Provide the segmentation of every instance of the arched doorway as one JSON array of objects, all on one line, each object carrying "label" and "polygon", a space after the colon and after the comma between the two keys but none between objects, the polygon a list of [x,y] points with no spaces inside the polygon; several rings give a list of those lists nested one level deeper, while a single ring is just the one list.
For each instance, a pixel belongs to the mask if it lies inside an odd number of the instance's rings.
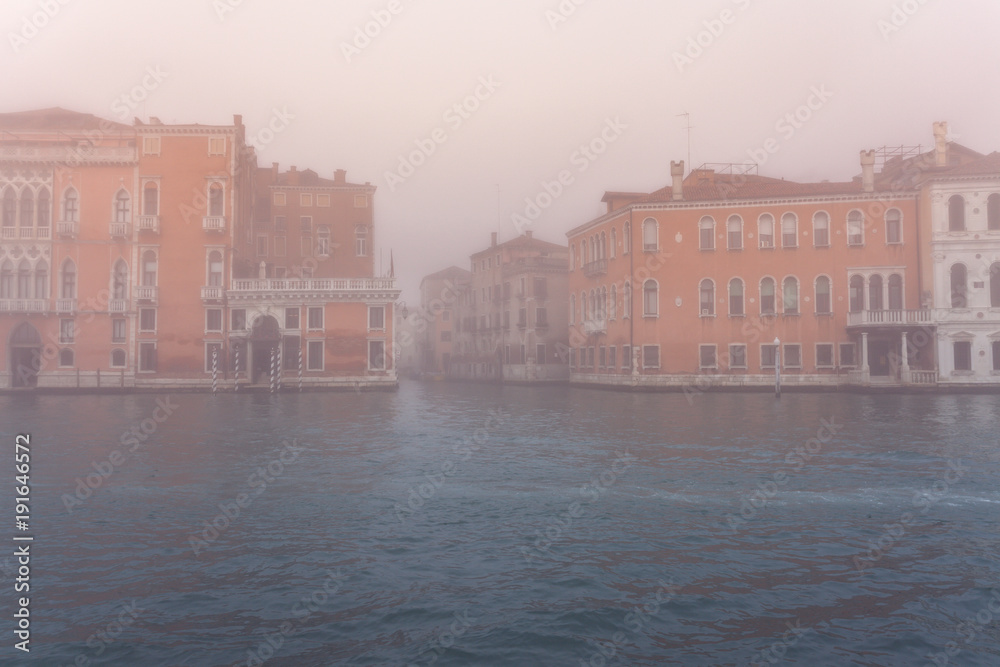
[{"label": "arched doorway", "polygon": [[277,349],[280,342],[280,331],[278,321],[272,316],[261,316],[254,322],[250,337],[250,352],[252,359],[250,370],[250,379],[253,384],[269,381],[271,370],[271,355]]},{"label": "arched doorway", "polygon": [[25,321],[12,332],[9,344],[9,353],[11,377],[11,387],[36,387],[38,373],[41,368],[42,346],[41,338],[36,328]]}]

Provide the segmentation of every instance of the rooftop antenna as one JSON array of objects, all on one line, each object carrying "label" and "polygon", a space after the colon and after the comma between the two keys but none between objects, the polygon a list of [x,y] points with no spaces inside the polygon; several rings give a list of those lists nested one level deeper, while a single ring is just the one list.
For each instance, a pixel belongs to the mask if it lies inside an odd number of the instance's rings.
[{"label": "rooftop antenna", "polygon": [[687,133],[687,168],[689,172],[693,167],[691,160],[691,130],[694,129],[690,124],[690,113],[686,112],[677,115],[676,117],[685,117],[687,122],[685,129]]},{"label": "rooftop antenna", "polygon": [[500,185],[496,183],[497,195],[497,227],[498,239],[502,233],[501,212],[501,194]]}]

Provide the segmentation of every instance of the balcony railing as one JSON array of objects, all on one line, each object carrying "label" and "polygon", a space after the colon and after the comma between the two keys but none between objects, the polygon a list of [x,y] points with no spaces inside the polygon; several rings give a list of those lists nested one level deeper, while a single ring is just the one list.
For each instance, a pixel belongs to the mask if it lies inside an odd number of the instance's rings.
[{"label": "balcony railing", "polygon": [[141,231],[150,231],[154,233],[159,233],[160,227],[160,220],[158,215],[140,215],[138,218],[138,229]]},{"label": "balcony railing", "polygon": [[938,375],[937,371],[911,370],[909,380],[911,384],[926,385],[933,385],[938,383]]},{"label": "balcony railing", "polygon": [[595,260],[584,265],[583,270],[586,277],[594,277],[604,275],[607,273],[608,267],[608,260],[606,259]]},{"label": "balcony railing", "polygon": [[109,299],[109,312],[114,313],[123,313],[127,311],[128,301],[127,299]]},{"label": "balcony railing", "polygon": [[848,326],[871,326],[876,325],[883,326],[887,325],[906,326],[917,324],[927,324],[932,322],[932,310],[867,310],[848,314]]},{"label": "balcony railing", "polygon": [[395,278],[367,278],[365,279],[239,279],[233,281],[232,292],[320,292],[343,291],[378,291],[397,290]]},{"label": "balcony railing", "polygon": [[0,229],[0,238],[5,239],[17,239],[17,228],[13,226],[5,226]]},{"label": "balcony railing", "polygon": [[220,232],[225,231],[225,216],[205,216],[203,219],[203,230],[206,231],[213,232],[217,231]]},{"label": "balcony railing", "polygon": [[142,301],[149,301],[156,302],[158,298],[158,287],[154,286],[136,286],[136,298]]},{"label": "balcony railing", "polygon": [[65,165],[73,165],[85,162],[134,162],[136,158],[136,149],[132,147],[103,147],[84,144],[76,146],[63,145],[57,146],[6,146],[0,147],[0,159],[8,160],[57,163]]},{"label": "balcony railing", "polygon": [[76,237],[79,232],[79,223],[76,221],[59,221],[57,224],[57,233],[61,236]]},{"label": "balcony railing", "polygon": [[223,299],[224,289],[220,286],[203,286],[201,289],[201,299],[207,301],[218,301]]},{"label": "balcony railing", "polygon": [[56,300],[56,311],[60,314],[71,314],[75,312],[77,308],[77,300],[70,298],[61,298]]},{"label": "balcony railing", "polygon": [[0,227],[0,238],[7,240],[13,240],[17,239],[28,240],[34,239],[43,240],[47,240],[51,238],[51,229],[48,227],[33,227],[27,226],[21,227],[9,226]]},{"label": "balcony railing", "polygon": [[47,309],[47,301],[44,299],[4,299],[0,301],[0,312],[17,313],[44,313]]},{"label": "balcony railing", "polygon": [[599,320],[586,320],[583,324],[584,332],[587,334],[599,334],[607,332],[607,321],[603,319]]}]

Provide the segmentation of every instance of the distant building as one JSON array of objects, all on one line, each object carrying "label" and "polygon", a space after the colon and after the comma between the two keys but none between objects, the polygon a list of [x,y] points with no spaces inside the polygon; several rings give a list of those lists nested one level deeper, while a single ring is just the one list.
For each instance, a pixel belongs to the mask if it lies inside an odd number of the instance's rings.
[{"label": "distant building", "polygon": [[[414,333],[420,372],[433,375],[450,373],[455,350],[457,330],[457,313],[460,300],[466,298],[472,275],[469,271],[453,266],[441,271],[425,276],[420,285],[421,300],[419,312],[415,314]],[[406,347],[405,341],[401,341],[401,346]]]}]

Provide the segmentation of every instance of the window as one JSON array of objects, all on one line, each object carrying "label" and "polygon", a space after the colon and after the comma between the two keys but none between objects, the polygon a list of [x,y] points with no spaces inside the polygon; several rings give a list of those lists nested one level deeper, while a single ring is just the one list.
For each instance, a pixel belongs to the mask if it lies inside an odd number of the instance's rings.
[{"label": "window", "polygon": [[967,272],[966,267],[962,264],[956,264],[951,267],[950,275],[951,293],[951,308],[967,308]]},{"label": "window", "polygon": [[709,216],[704,216],[699,223],[699,248],[702,250],[714,250],[715,246],[715,222],[713,218]]},{"label": "window", "polygon": [[729,369],[745,369],[747,366],[746,344],[729,344]]},{"label": "window", "polygon": [[760,288],[760,311],[762,315],[772,315],[776,313],[776,288],[774,279],[768,277],[761,279]]},{"label": "window", "polygon": [[152,342],[144,342],[139,344],[139,372],[155,372],[157,367],[157,363],[156,344]]},{"label": "window", "polygon": [[610,258],[615,258],[617,251],[617,242],[616,229],[612,226],[610,233]]},{"label": "window", "polygon": [[318,194],[316,197],[316,205],[319,207],[330,207],[331,202],[330,195],[326,194]]},{"label": "window", "polygon": [[285,257],[287,252],[286,236],[275,236],[273,240],[274,253],[276,257]]},{"label": "window", "polygon": [[300,216],[300,231],[303,236],[312,236],[313,229],[312,224],[313,220],[311,216]]},{"label": "window", "polygon": [[286,216],[274,216],[274,222],[275,230],[283,232],[287,230],[286,220]]},{"label": "window", "polygon": [[1000,308],[1000,261],[991,265],[990,272],[990,302],[992,308]]},{"label": "window", "polygon": [[73,319],[60,319],[60,329],[59,342],[62,344],[71,344],[75,342],[75,323]]},{"label": "window", "polygon": [[159,205],[158,188],[155,183],[146,183],[143,190],[143,215],[159,215]]},{"label": "window", "polygon": [[527,325],[527,312],[526,308],[520,308],[518,311],[518,317],[517,326],[520,328],[525,328]]},{"label": "window", "polygon": [[112,288],[111,299],[123,300],[128,298],[128,267],[124,260],[120,259],[116,261],[112,274]]},{"label": "window", "polygon": [[889,310],[903,310],[903,284],[902,277],[896,273],[889,276],[888,287],[888,306]]},{"label": "window", "polygon": [[793,248],[797,247],[797,217],[792,213],[787,213],[782,216],[781,224],[782,230],[782,248]]},{"label": "window", "polygon": [[385,342],[380,340],[369,341],[369,370],[381,371],[386,369]]},{"label": "window", "polygon": [[143,137],[143,155],[160,155],[160,137],[154,137]]},{"label": "window", "polygon": [[993,341],[991,345],[992,349],[992,358],[993,362],[992,367],[993,371],[1000,371],[1000,341]]},{"label": "window", "polygon": [[27,187],[21,192],[20,215],[20,225],[23,227],[30,227],[34,225],[34,213],[33,209],[34,205],[33,192]]},{"label": "window", "polygon": [[367,196],[363,194],[359,194],[354,196],[354,204],[355,208],[366,208],[368,205],[368,200]]},{"label": "window", "polygon": [[774,368],[776,364],[776,358],[777,346],[773,344],[761,344],[761,368]]},{"label": "window", "polygon": [[385,330],[385,306],[370,306],[368,310],[369,320],[369,330]]},{"label": "window", "polygon": [[733,278],[729,283],[729,316],[744,316],[744,284],[742,280],[738,278]]},{"label": "window", "polygon": [[313,195],[309,193],[300,193],[300,207],[313,207]]},{"label": "window", "polygon": [[282,192],[273,193],[273,204],[276,206],[286,206],[286,194]]},{"label": "window", "polygon": [[142,260],[142,269],[141,284],[144,286],[156,286],[157,282],[157,256],[155,251],[148,250],[143,253]]},{"label": "window", "polygon": [[209,137],[209,155],[225,155],[226,147],[226,137]]},{"label": "window", "polygon": [[307,344],[307,367],[309,371],[320,371],[324,370],[324,354],[325,342],[321,340],[310,340]]},{"label": "window", "polygon": [[34,276],[35,286],[34,296],[37,300],[49,297],[48,266],[45,260],[39,260],[35,267]]},{"label": "window", "polygon": [[[576,323],[576,297],[575,293],[570,295],[569,318],[569,324],[572,325]],[[506,311],[504,315],[507,315]],[[506,321],[505,323],[505,329],[506,327]]]},{"label": "window", "polygon": [[37,227],[49,227],[51,222],[51,216],[50,195],[47,188],[42,188],[38,193]]},{"label": "window", "polygon": [[758,230],[759,248],[764,249],[769,249],[774,248],[774,217],[770,214],[764,214],[759,217],[758,224]]},{"label": "window", "polygon": [[545,328],[549,326],[547,315],[547,308],[543,307],[539,307],[535,309],[536,314],[535,321],[535,326],[538,328]]},{"label": "window", "polygon": [[544,277],[535,277],[533,280],[533,284],[534,296],[540,298],[548,298],[547,279]]},{"label": "window", "polygon": [[113,368],[124,368],[127,364],[127,359],[125,350],[118,348],[120,349],[112,349],[111,355],[110,366]]},{"label": "window", "polygon": [[234,331],[246,331],[246,309],[235,309],[231,311],[231,329]]},{"label": "window", "polygon": [[816,364],[817,368],[831,368],[834,366],[833,349],[834,348],[833,344],[827,343],[818,343],[816,346]]},{"label": "window", "polygon": [[991,194],[988,199],[987,208],[987,214],[988,230],[993,231],[1000,231],[1000,194]]},{"label": "window", "polygon": [[861,313],[864,309],[864,278],[859,275],[855,275],[850,278],[849,287],[849,311],[852,313]]},{"label": "window", "polygon": [[607,357],[606,346],[600,345],[598,351],[598,364],[601,369],[606,368],[607,361]]},{"label": "window", "polygon": [[613,320],[617,319],[618,306],[617,299],[617,288],[616,284],[612,284],[610,290],[610,308],[609,319]]},{"label": "window", "polygon": [[743,248],[743,235],[742,231],[743,225],[743,221],[741,217],[737,215],[733,215],[728,219],[727,226],[727,246],[729,250],[739,250]]},{"label": "window", "polygon": [[143,308],[139,310],[140,320],[139,330],[142,332],[156,332],[156,310],[151,308]]},{"label": "window", "polygon": [[356,233],[355,244],[356,256],[360,257],[367,256],[367,246],[368,240],[367,228],[363,226],[356,226]]},{"label": "window", "polygon": [[881,276],[876,274],[869,277],[869,294],[868,309],[872,311],[880,311],[884,309],[883,296],[883,280]]},{"label": "window", "polygon": [[257,235],[256,257],[267,257],[268,238],[266,235]]},{"label": "window", "polygon": [[864,216],[862,212],[857,210],[852,210],[847,217],[847,239],[848,245],[855,246],[860,246],[864,244]]},{"label": "window", "polygon": [[887,244],[898,244],[902,243],[902,213],[897,209],[889,209],[885,215],[885,231]]},{"label": "window", "polygon": [[317,255],[321,257],[328,257],[330,254],[330,228],[325,225],[320,225],[317,230]]},{"label": "window", "polygon": [[831,281],[827,276],[820,276],[816,278],[815,287],[815,314],[826,315],[832,314]]},{"label": "window", "polygon": [[630,223],[626,222],[623,227],[623,255],[629,253],[631,244],[631,227]]},{"label": "window", "polygon": [[624,288],[623,301],[623,319],[627,319],[631,317],[632,305],[632,290],[630,282],[626,281]]},{"label": "window", "polygon": [[949,199],[948,208],[949,231],[965,231],[965,201],[963,197],[959,195],[954,195]]},{"label": "window", "polygon": [[222,309],[213,308],[213,309],[206,309],[206,331],[211,332],[222,332]]},{"label": "window", "polygon": [[617,369],[617,346],[610,346],[608,350],[608,369]]},{"label": "window", "polygon": [[856,347],[855,343],[842,343],[839,345],[840,359],[840,366],[844,368],[853,368],[857,366],[856,357]]},{"label": "window", "polygon": [[119,190],[115,197],[115,213],[114,222],[119,223],[126,223],[131,222],[131,202],[129,194],[124,190]]},{"label": "window", "polygon": [[294,330],[300,330],[300,309],[297,307],[286,307],[284,315],[284,325],[285,329]]},{"label": "window", "polygon": [[651,279],[646,281],[643,286],[643,313],[644,317],[658,317],[658,283]]},{"label": "window", "polygon": [[79,200],[77,191],[71,187],[64,192],[62,207],[62,220],[69,222],[78,222],[79,218]]},{"label": "window", "polygon": [[716,355],[717,349],[716,345],[707,345],[699,345],[699,366],[701,370],[716,369],[717,367],[717,362]]},{"label": "window", "polygon": [[16,293],[14,287],[14,271],[12,262],[9,260],[5,260],[0,271],[0,299],[10,299],[15,298]]},{"label": "window", "polygon": [[223,257],[220,251],[214,250],[209,253],[208,260],[208,266],[207,285],[211,287],[221,287],[223,283]]},{"label": "window", "polygon": [[74,360],[75,356],[73,350],[69,348],[60,349],[59,356],[59,367],[70,367],[74,366]]},{"label": "window", "polygon": [[784,357],[784,366],[787,368],[801,368],[802,364],[801,355],[801,346],[798,344],[785,344],[783,353]]},{"label": "window", "polygon": [[222,343],[218,342],[205,342],[205,348],[204,371],[210,373],[215,369],[219,371],[224,371],[225,360],[223,353]]},{"label": "window", "polygon": [[[17,294],[18,298],[31,298],[31,270],[29,262],[24,258],[19,264],[18,270],[17,289]],[[74,275],[74,292],[64,296],[64,298],[71,298],[75,293],[75,272]]]},{"label": "window", "polygon": [[291,371],[299,369],[300,337],[296,335],[282,337],[282,362],[283,370]]},{"label": "window", "polygon": [[795,277],[789,276],[783,282],[783,313],[787,315],[795,315],[799,314],[799,285],[798,281]]},{"label": "window", "polygon": [[[77,277],[75,264],[71,259],[66,259],[62,265],[60,298],[67,299],[72,299],[77,297]],[[27,293],[23,295],[19,294],[19,297],[27,297]],[[22,291],[19,284],[19,292]],[[21,266],[25,266],[24,261]]]},{"label": "window", "polygon": [[642,231],[643,235],[643,251],[656,251],[658,248],[658,234],[657,221],[652,218],[647,218],[643,223]]},{"label": "window", "polygon": [[829,215],[825,212],[821,211],[814,214],[813,219],[813,238],[815,247],[828,247],[830,244],[830,220]]},{"label": "window", "polygon": [[209,188],[208,216],[224,216],[224,193],[222,185],[218,183],[212,183]]},{"label": "window", "polygon": [[972,345],[971,341],[957,341],[953,343],[954,357],[954,367],[955,371],[972,371]]},{"label": "window", "polygon": [[699,292],[700,312],[701,316],[715,316],[715,311],[714,282],[709,279],[705,279],[700,282]]},{"label": "window", "polygon": [[8,186],[4,192],[3,203],[3,215],[2,224],[6,227],[12,227],[15,225],[17,205],[16,195],[13,188]]},{"label": "window", "polygon": [[658,345],[642,345],[643,361],[643,368],[648,369],[658,369],[660,366],[660,349]]},{"label": "window", "polygon": [[630,345],[623,345],[622,350],[623,351],[622,358],[622,368],[628,370],[626,369],[631,369],[632,359],[632,349]]},{"label": "window", "polygon": [[116,318],[112,320],[112,343],[125,343],[127,339],[127,320],[125,319]]},{"label": "window", "polygon": [[324,311],[323,307],[308,307],[308,330],[324,330]]}]

